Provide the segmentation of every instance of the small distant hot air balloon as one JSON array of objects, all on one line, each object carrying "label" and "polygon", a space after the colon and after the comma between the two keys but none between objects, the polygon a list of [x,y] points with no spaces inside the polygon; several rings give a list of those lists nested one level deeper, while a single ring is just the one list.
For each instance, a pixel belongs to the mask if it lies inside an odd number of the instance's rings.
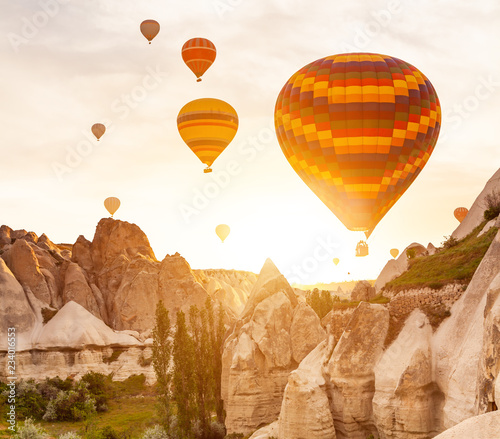
[{"label": "small distant hot air balloon", "polygon": [[225,239],[226,239],[230,232],[230,228],[229,226],[224,224],[221,224],[215,227],[217,228],[215,229],[216,233],[221,240],[222,243],[224,243]]},{"label": "small distant hot air balloon", "polygon": [[454,215],[457,220],[461,223],[464,220],[468,213],[468,209],[464,207],[459,207],[454,210]]},{"label": "small distant hot air balloon", "polygon": [[238,116],[234,108],[222,100],[209,98],[202,98],[190,102],[183,107],[180,111],[177,120],[178,129],[181,136],[184,141],[195,154],[207,167],[204,171],[205,173],[212,172],[210,167],[217,158],[224,150],[234,137],[238,128]]},{"label": "small distant hot air balloon", "polygon": [[192,38],[183,45],[181,53],[185,63],[197,77],[197,82],[202,81],[201,77],[212,64],[216,57],[216,49],[214,44],[209,40],[205,38]]},{"label": "small distant hot air balloon", "polygon": [[399,250],[395,248],[390,250],[390,253],[393,258],[396,258],[399,254]]},{"label": "small distant hot air balloon", "polygon": [[104,125],[100,123],[95,123],[91,128],[91,130],[94,135],[97,139],[99,142],[99,140],[102,136],[105,133],[106,129]]},{"label": "small distant hot air balloon", "polygon": [[339,261],[339,258],[333,258],[333,263],[336,265],[338,265]]},{"label": "small distant hot air balloon", "polygon": [[435,89],[425,75],[412,65],[391,56],[369,53],[346,53],[319,59],[307,65],[292,75],[280,92],[275,105],[275,129],[282,151],[296,173],[349,230],[365,232],[367,238],[376,226],[414,181],[427,162],[434,149],[439,134],[441,121],[441,108]]},{"label": "small distant hot air balloon", "polygon": [[115,197],[109,197],[105,199],[104,204],[105,207],[111,215],[112,218],[114,214],[117,211],[121,204],[119,199]]},{"label": "small distant hot air balloon", "polygon": [[143,21],[140,26],[140,31],[149,42],[150,45],[152,43],[151,42],[159,32],[160,28],[160,26],[158,22],[154,20],[149,19],[144,21]]}]

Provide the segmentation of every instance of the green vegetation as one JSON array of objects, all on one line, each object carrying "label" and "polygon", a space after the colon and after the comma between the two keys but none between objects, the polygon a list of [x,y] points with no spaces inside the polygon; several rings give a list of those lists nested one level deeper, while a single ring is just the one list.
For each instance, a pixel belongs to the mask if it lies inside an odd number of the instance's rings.
[{"label": "green vegetation", "polygon": [[[335,302],[333,305],[333,309],[340,309],[355,308],[359,305],[360,301],[353,301],[343,300],[339,302]],[[377,296],[372,299],[368,301],[369,303],[380,304],[384,304],[390,302],[389,298],[385,297],[381,294],[378,294]]]},{"label": "green vegetation", "polygon": [[434,255],[417,257],[409,260],[409,269],[400,276],[387,284],[384,289],[398,292],[404,289],[429,287],[437,290],[450,283],[457,283],[468,284],[495,236],[498,228],[493,228],[479,238],[477,235],[487,222],[482,222],[471,234],[459,241],[453,238],[447,238]]},{"label": "green vegetation", "polygon": [[496,190],[489,194],[485,198],[486,205],[486,209],[484,212],[484,219],[487,221],[491,220],[497,217],[500,213],[500,191]]},{"label": "green vegetation", "polygon": [[321,319],[327,315],[332,309],[334,303],[340,302],[340,298],[337,296],[332,297],[331,293],[327,290],[323,290],[320,292],[316,287],[312,291],[308,291],[306,297],[306,301],[316,313],[319,317]]},{"label": "green vegetation", "polygon": [[103,362],[108,364],[113,362],[117,360],[120,355],[122,354],[123,350],[124,349],[113,349],[112,354],[108,357],[103,357]]},{"label": "green vegetation", "polygon": [[188,439],[222,439],[225,435],[223,403],[221,397],[222,351],[225,334],[224,311],[220,306],[216,316],[211,299],[207,298],[204,308],[200,310],[195,306],[191,307],[188,321],[182,310],[177,313],[174,333],[170,334],[170,319],[161,301],[157,306],[155,325],[153,332],[153,365],[157,376],[159,397],[158,412],[163,427],[169,437]]}]

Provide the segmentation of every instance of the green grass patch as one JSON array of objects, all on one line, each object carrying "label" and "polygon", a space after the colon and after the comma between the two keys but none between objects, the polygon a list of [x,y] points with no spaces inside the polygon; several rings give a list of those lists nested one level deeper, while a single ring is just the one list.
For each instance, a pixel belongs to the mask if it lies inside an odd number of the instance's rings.
[{"label": "green grass patch", "polygon": [[439,289],[450,283],[460,283],[465,285],[469,283],[499,229],[493,228],[479,238],[477,235],[487,222],[483,222],[470,234],[461,240],[457,241],[448,248],[440,248],[434,255],[418,257],[409,261],[409,269],[399,277],[386,284],[383,289],[398,292],[406,289],[429,287],[435,289]]}]

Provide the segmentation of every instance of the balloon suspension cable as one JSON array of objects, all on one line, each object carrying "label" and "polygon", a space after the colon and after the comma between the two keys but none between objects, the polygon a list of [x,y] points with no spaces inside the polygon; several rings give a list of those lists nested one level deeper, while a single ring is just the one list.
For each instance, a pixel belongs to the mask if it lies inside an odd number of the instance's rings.
[{"label": "balloon suspension cable", "polygon": [[197,82],[201,82],[202,80],[202,78],[197,78]]}]

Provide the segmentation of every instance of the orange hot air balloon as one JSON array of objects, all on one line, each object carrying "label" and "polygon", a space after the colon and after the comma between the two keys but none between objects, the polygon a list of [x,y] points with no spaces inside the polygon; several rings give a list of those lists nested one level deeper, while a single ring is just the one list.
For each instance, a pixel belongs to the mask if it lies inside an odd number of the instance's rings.
[{"label": "orange hot air balloon", "polygon": [[229,226],[224,224],[217,225],[215,230],[217,235],[221,240],[221,241],[223,244],[225,240],[228,236],[230,232],[230,228]]},{"label": "orange hot air balloon", "polygon": [[111,215],[112,218],[114,214],[117,211],[121,204],[119,199],[115,197],[109,197],[105,199],[104,204],[105,207]]},{"label": "orange hot air balloon", "polygon": [[183,45],[181,53],[185,63],[197,77],[197,82],[202,81],[201,77],[212,64],[216,57],[216,49],[214,44],[210,40],[203,38],[194,38],[189,40]]},{"label": "orange hot air balloon", "polygon": [[461,223],[464,220],[468,213],[468,209],[464,207],[459,207],[454,210],[454,215],[457,220]]},{"label": "orange hot air balloon", "polygon": [[100,123],[95,123],[91,128],[91,130],[94,135],[97,139],[99,142],[99,140],[102,136],[105,133],[106,129],[104,125]]},{"label": "orange hot air balloon", "polygon": [[338,265],[340,260],[338,259],[340,258],[333,258],[333,263],[336,265]]},{"label": "orange hot air balloon", "polygon": [[426,164],[436,144],[441,125],[441,107],[436,93],[430,81],[415,67],[394,57],[369,53],[351,53],[325,57],[305,66],[291,77],[280,92],[275,107],[275,124],[278,140],[285,156],[294,170],[327,207],[352,231],[364,231],[367,238],[379,222],[409,187]]},{"label": "orange hot air balloon", "polygon": [[149,42],[150,45],[152,43],[151,42],[159,32],[160,30],[160,26],[158,22],[154,20],[149,19],[144,21],[143,21],[140,26],[140,31]]},{"label": "orange hot air balloon", "polygon": [[396,258],[399,254],[399,250],[394,248],[390,250],[390,253],[393,258]]},{"label": "orange hot air balloon", "polygon": [[183,107],[180,111],[177,120],[178,129],[181,136],[184,141],[195,154],[207,167],[204,171],[206,173],[213,171],[210,167],[217,158],[224,150],[234,137],[238,128],[238,116],[234,108],[230,105],[222,100],[209,98],[202,98],[190,102]]}]

